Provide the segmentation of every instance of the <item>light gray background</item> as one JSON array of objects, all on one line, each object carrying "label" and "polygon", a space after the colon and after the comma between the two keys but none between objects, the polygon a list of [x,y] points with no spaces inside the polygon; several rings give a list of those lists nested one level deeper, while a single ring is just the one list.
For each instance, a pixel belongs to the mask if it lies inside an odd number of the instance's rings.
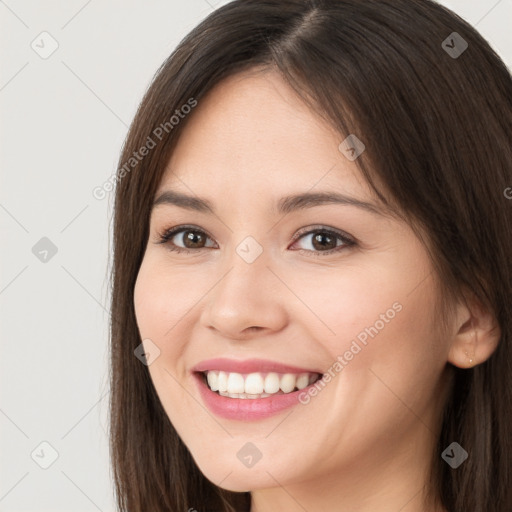
[{"label": "light gray background", "polygon": [[[0,0],[0,31],[3,50],[0,74],[1,158],[0,217],[2,251],[0,271],[1,364],[0,427],[1,442],[0,512],[42,511],[114,511],[114,505],[108,455],[107,430],[108,378],[108,262],[112,194],[100,201],[92,196],[93,187],[101,186],[115,170],[122,141],[139,102],[153,74],[183,36],[204,17],[227,1],[185,0],[180,1],[72,0],[68,1]],[[512,64],[512,0],[448,0],[440,2],[461,15],[481,32],[511,68]],[[45,246],[31,249],[45,236],[57,247],[57,254],[44,254]],[[57,50],[45,60],[37,53],[51,49],[52,39],[39,35],[46,30],[58,44]],[[51,463],[54,449],[59,456],[46,470],[39,466]]]}]

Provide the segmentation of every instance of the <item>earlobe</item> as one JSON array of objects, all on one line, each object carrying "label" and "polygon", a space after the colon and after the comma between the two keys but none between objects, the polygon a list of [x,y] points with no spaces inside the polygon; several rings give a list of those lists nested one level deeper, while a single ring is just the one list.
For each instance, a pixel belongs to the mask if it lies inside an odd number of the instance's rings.
[{"label": "earlobe", "polygon": [[448,356],[448,361],[459,368],[468,369],[484,362],[493,354],[497,347],[501,336],[501,331],[493,312],[483,307],[482,303],[474,298],[468,305],[460,305],[456,328],[456,332],[453,337]]},{"label": "earlobe", "polygon": [[448,357],[448,361],[459,368],[468,369],[484,361],[478,359],[476,352],[477,340],[476,342],[477,335],[476,331],[473,331],[474,342],[466,340],[463,341],[459,334],[454,340],[451,346]]}]

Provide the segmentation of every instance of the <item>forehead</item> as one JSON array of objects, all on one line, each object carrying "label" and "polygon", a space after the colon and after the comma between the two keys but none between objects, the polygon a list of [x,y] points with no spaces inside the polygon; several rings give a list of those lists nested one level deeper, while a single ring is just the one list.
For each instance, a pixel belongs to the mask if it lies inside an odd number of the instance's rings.
[{"label": "forehead", "polygon": [[260,198],[270,193],[281,196],[283,192],[295,193],[319,187],[369,198],[372,194],[355,163],[348,160],[339,150],[341,136],[319,115],[306,105],[275,71],[249,71],[227,77],[201,99],[191,114],[168,163],[157,194],[170,187],[189,193],[195,193],[202,196],[234,198],[233,194]]}]

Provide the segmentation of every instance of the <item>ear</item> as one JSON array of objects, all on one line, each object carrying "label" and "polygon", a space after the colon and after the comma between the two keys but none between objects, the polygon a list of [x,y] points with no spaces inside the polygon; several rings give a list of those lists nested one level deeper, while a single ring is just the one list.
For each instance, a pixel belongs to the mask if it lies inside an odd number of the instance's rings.
[{"label": "ear", "polygon": [[492,311],[488,310],[473,294],[466,304],[460,302],[457,307],[455,330],[448,356],[448,361],[457,367],[466,369],[470,368],[487,360],[497,348],[501,335],[501,330]]}]

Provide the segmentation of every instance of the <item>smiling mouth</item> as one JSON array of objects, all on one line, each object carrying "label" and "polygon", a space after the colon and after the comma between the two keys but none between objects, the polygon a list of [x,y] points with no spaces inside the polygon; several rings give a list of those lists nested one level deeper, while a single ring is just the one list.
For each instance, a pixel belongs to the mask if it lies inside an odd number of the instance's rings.
[{"label": "smiling mouth", "polygon": [[214,370],[198,372],[206,386],[212,391],[222,396],[238,399],[257,399],[291,393],[295,391],[299,391],[313,384],[322,378],[322,374],[309,372],[299,373],[257,372],[246,374]]}]

